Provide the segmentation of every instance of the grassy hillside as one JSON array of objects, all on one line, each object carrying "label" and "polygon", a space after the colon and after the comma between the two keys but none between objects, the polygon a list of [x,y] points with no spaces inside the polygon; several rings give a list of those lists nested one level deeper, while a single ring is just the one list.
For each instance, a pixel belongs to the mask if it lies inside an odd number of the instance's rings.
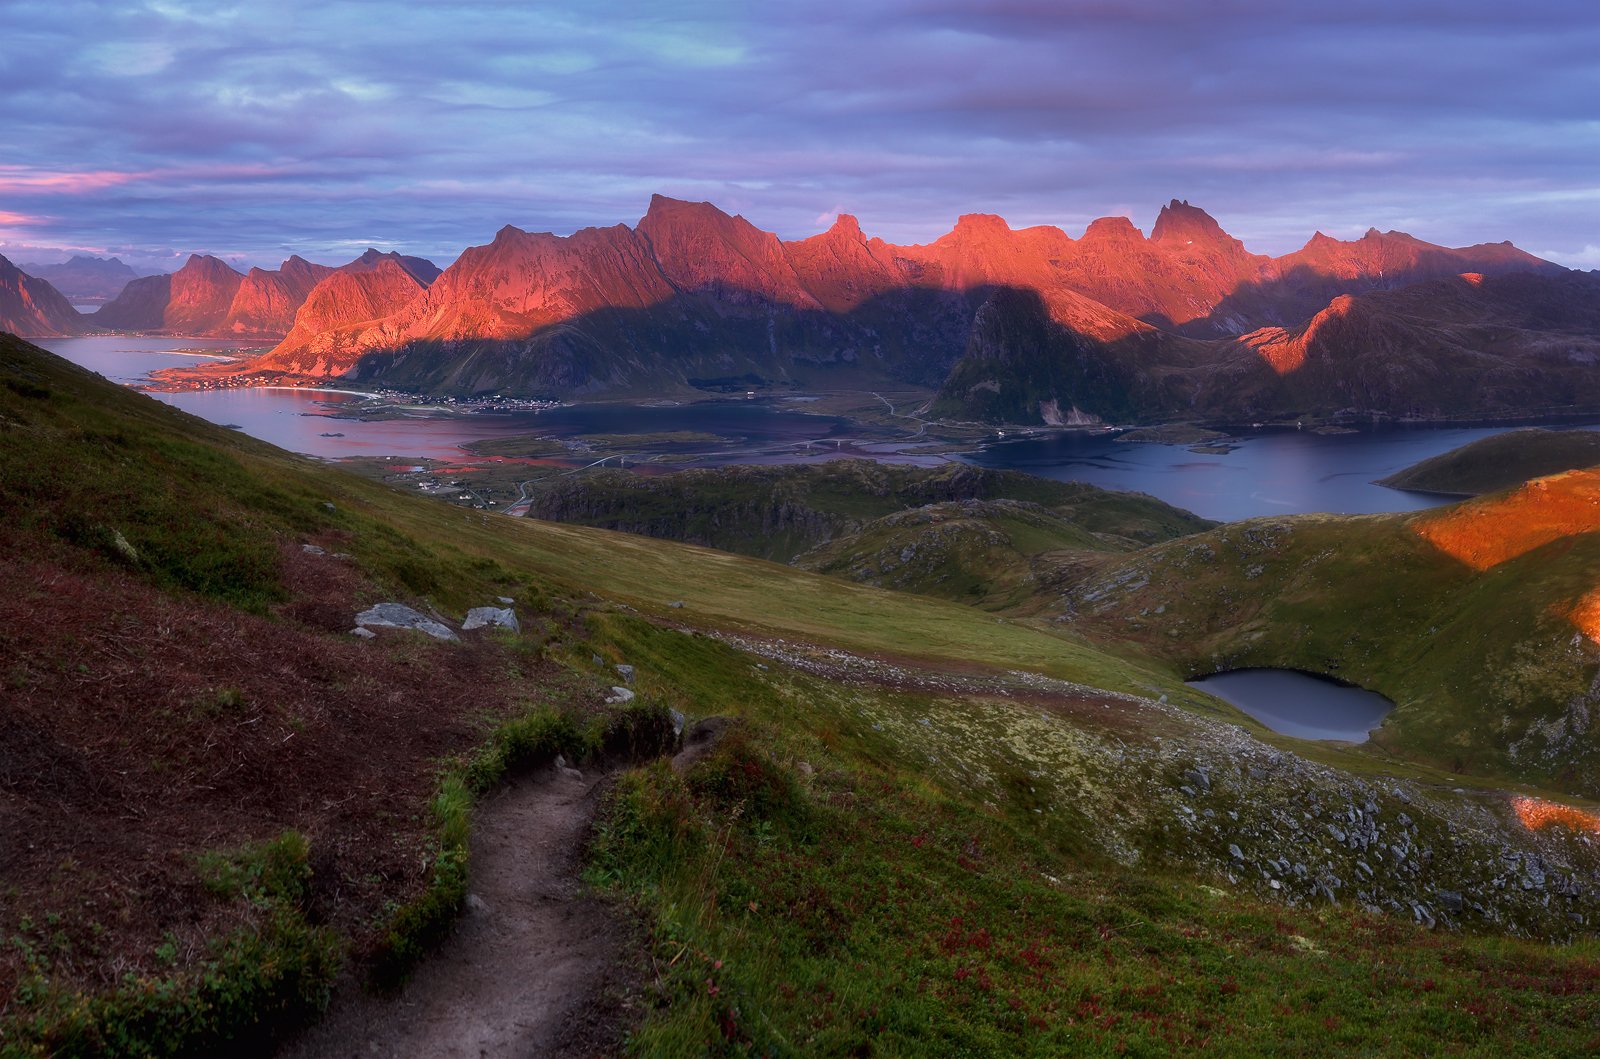
[{"label": "grassy hillside", "polygon": [[1108,563],[1059,591],[1049,609],[1098,639],[1169,659],[1191,675],[1252,666],[1283,666],[1336,676],[1381,692],[1399,704],[1375,737],[1377,746],[1446,769],[1481,776],[1514,777],[1592,796],[1600,793],[1600,742],[1588,719],[1599,695],[1597,626],[1585,616],[1600,558],[1594,473],[1575,472],[1467,505],[1411,515],[1258,519],[1231,525]]},{"label": "grassy hillside", "polygon": [[1511,431],[1487,437],[1420,462],[1377,483],[1401,490],[1465,497],[1500,491],[1534,478],[1570,470],[1600,465],[1600,431],[1580,430],[1556,431],[1536,428]]},{"label": "grassy hillside", "polygon": [[[471,801],[526,761],[634,743],[670,708],[743,722],[709,758],[680,775],[661,761],[624,774],[607,803],[588,878],[633,905],[649,929],[654,976],[630,1048],[635,1055],[1160,1054],[1211,1047],[1239,1054],[1445,1050],[1488,1055],[1577,1051],[1597,1032],[1596,855],[1580,825],[1529,829],[1506,797],[1375,755],[1325,749],[1308,756],[1178,681],[1179,671],[1148,645],[1097,646],[1060,622],[1007,618],[923,596],[891,593],[746,557],[591,528],[483,515],[399,493],[200,422],[10,339],[0,339],[0,535],[8,572],[0,600],[0,911],[9,941],[0,957],[0,1054],[85,1055],[233,1054],[321,1008],[339,969],[394,976],[442,933],[467,890]],[[380,599],[409,602],[449,623],[499,596],[513,598],[523,629],[446,643],[395,630],[366,643],[347,634],[355,610]],[[637,666],[641,708],[620,716],[600,704],[619,661]],[[1134,553],[1149,563],[1236,527]],[[1438,566],[1440,586],[1478,578]]]},{"label": "grassy hillside", "polygon": [[942,597],[994,610],[1019,606],[1037,589],[1042,569],[1048,571],[1053,553],[1128,551],[1136,547],[1127,538],[1090,532],[1071,517],[1036,504],[1002,500],[935,504],[891,514],[802,555],[795,560],[796,566],[886,588]]},{"label": "grassy hillside", "polygon": [[546,481],[537,486],[530,514],[537,517],[683,541],[785,563],[842,535],[861,531],[868,523],[911,508],[961,501],[1015,500],[1049,509],[1062,524],[1078,527],[1081,541],[1096,533],[1147,545],[1210,526],[1209,522],[1144,495],[1111,492],[1087,484],[1056,482],[1019,473],[952,464],[934,469],[887,465],[863,460],[842,460],[803,466],[736,466],[648,476],[608,470]]}]

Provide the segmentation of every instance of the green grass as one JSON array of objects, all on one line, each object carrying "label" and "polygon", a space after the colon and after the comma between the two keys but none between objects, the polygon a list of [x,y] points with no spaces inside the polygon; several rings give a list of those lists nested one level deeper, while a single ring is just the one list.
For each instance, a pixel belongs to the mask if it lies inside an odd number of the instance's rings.
[{"label": "green grass", "polygon": [[1534,478],[1600,464],[1600,432],[1585,430],[1556,431],[1536,428],[1510,431],[1484,438],[1420,462],[1384,479],[1379,483],[1396,489],[1456,496],[1472,496],[1500,491]]},{"label": "green grass", "polygon": [[1075,526],[1089,539],[1101,532],[1148,544],[1205,528],[1211,523],[1148,497],[1114,493],[1080,483],[1057,482],[1012,472],[988,470],[957,464],[930,469],[884,465],[862,460],[840,460],[820,464],[771,467],[735,466],[644,477],[611,469],[545,481],[536,488],[535,512],[564,522],[618,529],[784,562],[874,521],[914,507],[961,500],[1013,500],[1049,508],[1061,524]]},{"label": "green grass", "polygon": [[1593,732],[1562,720],[1591,695],[1600,654],[1562,613],[1592,586],[1600,561],[1600,534],[1569,537],[1479,574],[1438,551],[1411,530],[1413,516],[1308,516],[1239,523],[1129,557],[1113,557],[1070,593],[1082,626],[1096,639],[1167,659],[1191,676],[1246,667],[1287,667],[1334,676],[1380,692],[1398,703],[1371,748],[1441,770],[1515,781],[1591,796],[1600,795],[1600,745]]},{"label": "green grass", "polygon": [[[339,942],[331,930],[313,924],[308,917],[309,845],[304,836],[290,832],[256,846],[204,855],[197,866],[213,899],[245,904],[254,922],[210,943],[208,955],[194,968],[162,976],[127,973],[114,989],[88,993],[55,985],[49,959],[41,955],[32,960],[31,977],[20,983],[0,1034],[0,1055],[7,1057],[147,1057],[262,1053],[275,1036],[320,1014],[328,1004],[340,959]],[[30,945],[28,939],[18,934],[12,945]]]},{"label": "green grass", "polygon": [[1037,505],[1004,500],[942,503],[900,512],[871,522],[858,532],[844,535],[796,559],[796,566],[877,586],[938,597],[991,610],[1004,610],[1024,604],[1039,587],[1041,566],[1035,560],[1052,552],[1093,552],[1127,550],[1137,546],[1126,538],[1096,535],[1068,515]]},{"label": "green grass", "polygon": [[[25,532],[72,561],[132,572],[165,592],[190,592],[260,611],[286,592],[272,556],[310,535],[337,541],[374,594],[426,599],[448,614],[502,593],[551,628],[550,654],[593,682],[591,654],[636,665],[643,706],[595,721],[537,707],[490,732],[477,752],[439,762],[426,892],[389,912],[384,968],[396,980],[447,927],[464,894],[472,803],[510,769],[560,753],[639,759],[664,749],[665,708],[742,716],[747,726],[686,777],[658,762],[626,775],[606,809],[589,877],[634,902],[650,924],[658,991],[630,1045],[635,1054],[957,1055],[1162,1054],[1204,1046],[1225,1054],[1561,1054],[1600,1044],[1600,966],[1593,941],[1562,948],[1419,929],[1342,904],[1289,908],[1218,874],[1226,832],[1174,828],[1174,785],[1196,754],[1223,765],[1234,748],[1214,722],[1238,717],[1177,683],[1181,672],[1257,659],[1339,673],[1405,697],[1390,749],[1432,762],[1462,725],[1481,748],[1497,718],[1472,688],[1496,688],[1536,718],[1584,668],[1551,664],[1549,601],[1581,584],[1600,559],[1586,539],[1508,564],[1504,576],[1473,577],[1418,546],[1400,519],[1270,521],[1226,528],[1106,562],[1094,577],[1114,591],[1078,603],[1099,638],[918,595],[898,595],[727,553],[581,527],[491,518],[408,496],[213,428],[22,348],[1,345],[0,372],[22,383],[0,390],[0,499],[30,520]],[[339,953],[302,913],[307,847],[297,835],[216,852],[194,866],[216,897],[258,910],[258,929],[219,940],[201,972],[132,981],[98,996],[51,994],[42,954],[25,1032],[2,1045],[18,1054],[159,1054],[216,1048],[245,1027],[317,1009]],[[1103,688],[1169,696],[1195,713],[1034,703],[1023,695],[885,688],[798,674],[700,634],[722,630],[983,675],[1017,668]],[[1298,810],[1309,787],[1322,797],[1400,769],[1370,756],[1283,787],[1215,798],[1238,811]],[[1007,532],[1019,554],[1060,540],[1024,520]],[[193,525],[172,525],[166,493],[201,504]],[[196,708],[225,714],[239,706],[224,686]],[[1447,810],[1427,810],[1427,837],[1450,834]],[[841,484],[835,507],[877,504]],[[1127,511],[1081,527],[1115,534]],[[1414,801],[1455,797],[1412,783]],[[1472,767],[1498,766],[1484,749]],[[37,929],[20,942],[44,950]]]},{"label": "green grass", "polygon": [[1600,1032],[1600,951],[1591,943],[1563,950],[1490,939],[1434,934],[1346,908],[1292,910],[1158,871],[1132,870],[1087,847],[1052,840],[1023,807],[983,805],[877,744],[808,717],[805,724],[761,721],[684,777],[659,764],[627,776],[611,798],[594,852],[591,879],[632,897],[652,918],[658,1004],[630,1044],[636,1055],[1159,1055],[1204,1050],[1240,1055],[1393,1054],[1547,1055],[1590,1048]]}]

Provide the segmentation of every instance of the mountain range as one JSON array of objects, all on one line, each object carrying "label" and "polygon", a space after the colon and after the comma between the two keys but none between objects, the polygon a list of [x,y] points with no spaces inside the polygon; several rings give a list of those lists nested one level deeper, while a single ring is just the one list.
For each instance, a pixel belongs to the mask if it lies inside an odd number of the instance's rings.
[{"label": "mountain range", "polygon": [[[292,256],[280,269],[241,276],[216,258],[194,257],[174,275],[139,279],[80,326],[282,340],[253,361],[182,370],[180,378],[252,382],[350,379],[433,393],[500,393],[564,398],[688,393],[697,389],[915,384],[937,391],[932,410],[942,416],[1012,423],[1365,413],[1423,417],[1600,407],[1600,274],[1573,272],[1501,242],[1449,249],[1391,230],[1344,242],[1317,232],[1300,250],[1275,258],[1251,253],[1202,209],[1177,199],[1162,208],[1147,238],[1127,217],[1100,218],[1076,240],[1054,226],[1013,229],[999,216],[970,214],[929,245],[897,245],[867,236],[849,214],[815,237],[788,242],[714,206],[655,196],[639,224],[584,229],[566,237],[505,226],[489,244],[469,248],[443,273],[419,259],[370,252],[336,271]],[[71,321],[44,322],[34,334],[66,333]]]},{"label": "mountain range", "polygon": [[80,255],[75,255],[68,262],[53,264],[19,263],[17,267],[29,275],[48,282],[69,299],[78,303],[101,303],[111,300],[131,281],[141,275],[119,259]]}]

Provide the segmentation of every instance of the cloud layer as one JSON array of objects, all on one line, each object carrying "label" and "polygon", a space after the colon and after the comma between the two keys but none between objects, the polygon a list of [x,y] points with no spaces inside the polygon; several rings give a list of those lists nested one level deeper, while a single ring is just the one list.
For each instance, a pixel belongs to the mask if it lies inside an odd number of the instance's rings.
[{"label": "cloud layer", "polygon": [[171,267],[192,249],[270,266],[291,252],[336,262],[372,244],[448,259],[504,224],[558,232],[637,219],[652,191],[713,201],[789,238],[812,234],[840,209],[859,214],[866,231],[902,242],[936,238],[961,212],[1000,212],[1014,224],[1056,223],[1075,235],[1094,216],[1125,213],[1147,228],[1161,202],[1179,196],[1204,206],[1253,249],[1280,254],[1319,230],[1343,236],[1392,227],[1452,245],[1503,239],[1587,268],[1600,241],[1600,8],[1586,0],[1507,5],[1497,0],[1307,3],[1296,0],[863,0],[853,5],[697,0],[674,3],[389,3],[10,0],[0,61],[0,253],[23,261],[47,248],[110,250],[150,267]]}]

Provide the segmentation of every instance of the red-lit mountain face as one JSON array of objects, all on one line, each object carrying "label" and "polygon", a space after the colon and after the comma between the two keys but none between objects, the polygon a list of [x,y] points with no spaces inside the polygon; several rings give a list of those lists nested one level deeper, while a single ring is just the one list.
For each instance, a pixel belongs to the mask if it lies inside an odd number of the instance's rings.
[{"label": "red-lit mountain face", "polygon": [[[433,392],[500,392],[550,396],[664,392],[734,380],[804,386],[899,380],[941,387],[939,407],[948,414],[1019,422],[1325,410],[1468,412],[1570,395],[1593,328],[1581,319],[1551,316],[1550,307],[1586,297],[1589,281],[1502,243],[1451,250],[1391,231],[1344,243],[1318,234],[1301,250],[1277,259],[1250,253],[1202,210],[1176,199],[1162,209],[1148,238],[1126,218],[1102,218],[1076,240],[1052,226],[1013,230],[999,216],[964,215],[950,233],[927,245],[900,246],[867,237],[849,215],[815,237],[789,243],[713,206],[655,197],[638,225],[584,229],[567,238],[504,227],[490,244],[470,248],[432,283],[403,267],[367,270],[363,279],[325,277],[306,298],[286,339],[262,358],[231,370],[258,377],[355,378]],[[1477,392],[1458,385],[1413,391],[1464,366],[1517,385]],[[1548,354],[1576,335],[1566,360]]]},{"label": "red-lit mountain face", "polygon": [[95,326],[117,330],[135,330],[204,337],[280,340],[293,329],[299,310],[319,284],[334,273],[366,274],[385,261],[392,261],[420,285],[439,275],[437,269],[427,260],[369,250],[359,258],[337,269],[292,256],[276,270],[253,268],[244,276],[213,256],[193,255],[176,273],[140,278],[129,283],[118,296],[88,319]]},{"label": "red-lit mountain face", "polygon": [[0,330],[24,336],[47,337],[77,333],[82,327],[82,318],[62,294],[46,281],[25,273],[0,255]]}]

